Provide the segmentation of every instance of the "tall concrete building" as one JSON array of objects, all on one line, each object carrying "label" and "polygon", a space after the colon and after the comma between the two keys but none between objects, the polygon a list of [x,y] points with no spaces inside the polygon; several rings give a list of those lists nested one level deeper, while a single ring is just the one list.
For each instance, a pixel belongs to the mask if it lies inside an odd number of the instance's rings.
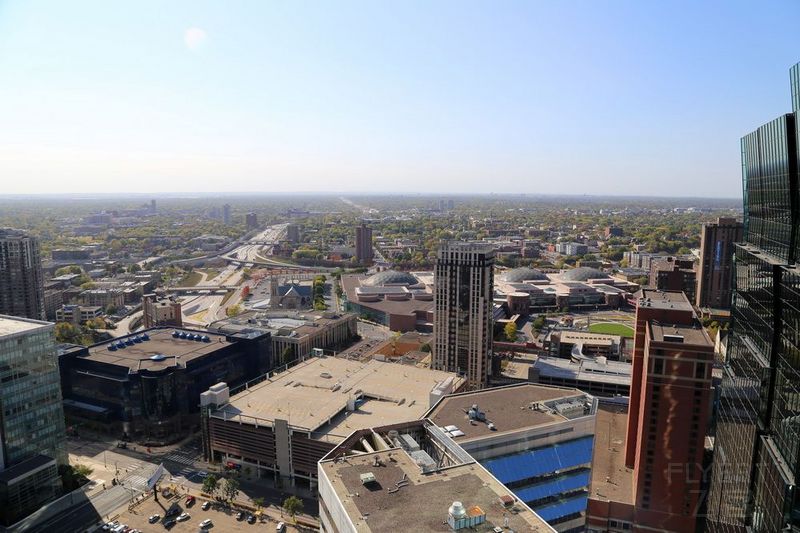
[{"label": "tall concrete building", "polygon": [[245,215],[245,221],[246,229],[250,230],[258,228],[258,221],[257,214],[252,212]]},{"label": "tall concrete building", "polygon": [[609,449],[596,451],[593,468],[606,475],[593,476],[588,512],[588,531],[595,532],[630,530],[687,533],[698,531],[698,513],[702,500],[704,443],[710,416],[711,394],[711,375],[714,359],[714,345],[697,320],[690,302],[683,293],[644,289],[637,305],[633,369],[626,429],[624,442],[624,457],[620,457],[623,445],[608,434]]},{"label": "tall concrete building", "polygon": [[0,228],[0,314],[39,319],[44,319],[45,315],[44,306],[44,289],[40,255],[40,249],[38,240],[22,231],[9,228]]},{"label": "tall concrete building", "polygon": [[734,244],[741,241],[743,237],[743,224],[735,219],[719,217],[716,222],[703,225],[701,235],[701,252],[697,275],[697,283],[696,306],[725,309],[730,307],[733,281],[733,266]]},{"label": "tall concrete building", "polygon": [[493,326],[493,296],[495,251],[490,247],[478,244],[452,242],[443,244],[438,250],[434,275],[434,343],[432,355],[432,368],[458,373],[466,376],[469,387],[474,389],[486,387],[490,372]]},{"label": "tall concrete building", "polygon": [[60,495],[62,488],[57,466],[67,464],[65,426],[53,324],[34,320],[0,315],[0,420],[0,520],[5,526],[14,523]]},{"label": "tall concrete building", "polygon": [[289,224],[286,229],[287,235],[287,240],[292,243],[298,243],[300,239],[300,232],[298,224]]},{"label": "tall concrete building", "polygon": [[800,197],[799,142],[798,120],[800,113],[800,63],[790,69],[793,112],[776,118],[747,135],[741,141],[744,197],[744,240],[734,246],[734,291],[731,310],[731,327],[719,391],[714,458],[707,510],[708,531],[725,533],[795,531],[800,527],[800,494],[797,487],[800,474],[800,294]]},{"label": "tall concrete building", "polygon": [[227,225],[231,224],[231,208],[230,204],[224,204],[222,208],[222,222]]},{"label": "tall concrete building", "polygon": [[356,256],[357,261],[361,264],[367,265],[372,263],[373,259],[373,248],[372,229],[363,223],[356,228],[356,236],[355,240]]}]

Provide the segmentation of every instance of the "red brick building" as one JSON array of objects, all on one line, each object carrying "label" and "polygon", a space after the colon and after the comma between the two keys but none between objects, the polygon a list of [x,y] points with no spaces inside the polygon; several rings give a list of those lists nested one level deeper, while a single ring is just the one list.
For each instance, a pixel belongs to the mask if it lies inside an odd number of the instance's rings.
[{"label": "red brick building", "polygon": [[690,533],[696,530],[697,510],[700,503],[704,441],[707,430],[711,397],[711,376],[714,354],[713,343],[697,321],[691,305],[683,293],[644,289],[638,299],[630,402],[625,416],[617,404],[604,412],[608,419],[602,422],[598,413],[597,435],[602,435],[601,425],[607,427],[608,439],[598,439],[594,453],[592,482],[587,512],[588,531],[652,531]]}]

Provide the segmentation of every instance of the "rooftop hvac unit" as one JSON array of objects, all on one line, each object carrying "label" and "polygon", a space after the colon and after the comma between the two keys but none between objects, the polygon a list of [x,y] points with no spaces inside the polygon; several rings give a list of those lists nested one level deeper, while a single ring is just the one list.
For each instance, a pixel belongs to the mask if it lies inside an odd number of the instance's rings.
[{"label": "rooftop hvac unit", "polygon": [[413,437],[409,434],[401,434],[400,437],[401,446],[407,451],[412,452],[420,450],[420,446]]}]

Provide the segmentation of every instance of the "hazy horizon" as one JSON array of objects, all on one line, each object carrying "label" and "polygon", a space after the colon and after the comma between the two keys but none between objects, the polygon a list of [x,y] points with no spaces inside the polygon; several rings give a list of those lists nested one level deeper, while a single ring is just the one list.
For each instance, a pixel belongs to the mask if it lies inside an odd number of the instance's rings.
[{"label": "hazy horizon", "polygon": [[512,1],[496,4],[454,2],[385,4],[353,1],[333,4],[174,2],[143,1],[129,6],[91,0],[80,4],[48,1],[0,3],[0,172],[3,194],[166,194],[159,189],[180,193],[287,194],[405,195],[502,194],[734,199],[741,197],[740,137],[790,109],[788,69],[800,60],[795,37],[800,3],[784,0],[767,3],[679,1],[659,4],[634,1],[553,3]]}]

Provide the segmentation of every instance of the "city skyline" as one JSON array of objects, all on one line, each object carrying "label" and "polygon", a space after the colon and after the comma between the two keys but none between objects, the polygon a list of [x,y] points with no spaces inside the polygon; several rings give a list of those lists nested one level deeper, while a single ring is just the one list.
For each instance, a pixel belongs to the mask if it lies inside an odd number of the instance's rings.
[{"label": "city skyline", "polygon": [[[752,5],[674,3],[656,8],[623,1],[610,6],[590,5],[508,4],[502,9],[456,4],[385,6],[347,4],[331,8],[246,4],[236,10],[205,4],[159,6],[158,20],[145,3],[127,11],[100,3],[87,3],[83,9],[47,2],[42,6],[4,4],[0,10],[0,111],[7,126],[0,135],[0,164],[6,193],[172,191],[213,192],[227,188],[242,191],[438,192],[489,193],[503,183],[516,192],[532,194],[573,192],[623,195],[734,197],[741,194],[738,138],[783,108],[786,71],[796,60],[791,41],[799,7],[791,2],[773,2],[769,11]],[[767,36],[754,48],[739,37],[754,32]]]}]

